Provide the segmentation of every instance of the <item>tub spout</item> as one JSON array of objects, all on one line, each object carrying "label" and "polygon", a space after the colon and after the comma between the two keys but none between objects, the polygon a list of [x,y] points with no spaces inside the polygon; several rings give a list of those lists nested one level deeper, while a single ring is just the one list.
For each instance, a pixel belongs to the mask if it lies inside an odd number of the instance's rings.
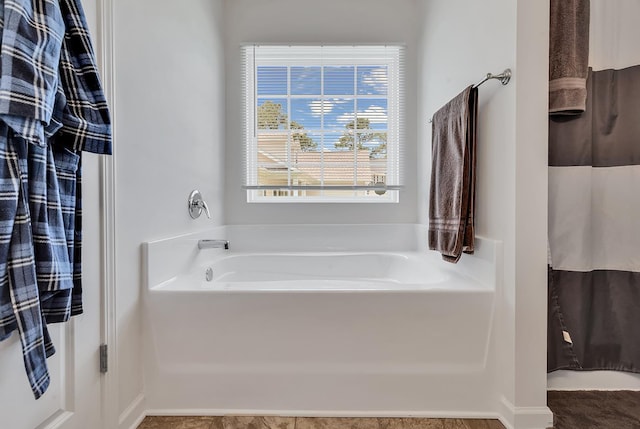
[{"label": "tub spout", "polygon": [[198,241],[198,249],[203,250],[201,249],[218,248],[223,248],[226,250],[230,249],[229,248],[229,241],[227,240],[207,239],[203,239]]}]

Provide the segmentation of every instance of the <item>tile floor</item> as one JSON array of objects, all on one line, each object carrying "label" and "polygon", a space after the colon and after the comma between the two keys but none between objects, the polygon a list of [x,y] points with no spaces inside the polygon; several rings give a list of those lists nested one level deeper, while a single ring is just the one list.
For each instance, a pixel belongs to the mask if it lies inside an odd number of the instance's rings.
[{"label": "tile floor", "polygon": [[554,412],[554,428],[559,429],[640,429],[640,392],[636,391],[549,391],[547,396],[549,408]]},{"label": "tile floor", "polygon": [[144,419],[138,429],[504,429],[503,425],[497,420],[451,419],[388,418],[323,418],[267,417],[239,416],[209,417],[161,417],[151,416]]},{"label": "tile floor", "polygon": [[[496,420],[425,419],[399,418],[321,418],[253,417],[227,416],[223,417],[147,417],[137,429],[504,429],[503,425]],[[616,391],[600,392],[594,391],[560,392],[549,391],[548,396],[548,403],[555,416],[555,429],[640,429],[640,391]]]}]

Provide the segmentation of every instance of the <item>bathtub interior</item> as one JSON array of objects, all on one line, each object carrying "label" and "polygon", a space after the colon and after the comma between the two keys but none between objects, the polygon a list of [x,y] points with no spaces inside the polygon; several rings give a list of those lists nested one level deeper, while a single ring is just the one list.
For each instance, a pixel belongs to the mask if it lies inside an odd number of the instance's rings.
[{"label": "bathtub interior", "polygon": [[[445,264],[436,253],[424,249],[426,231],[421,225],[317,226],[228,226],[197,234],[149,242],[143,246],[146,260],[145,325],[145,375],[148,407],[156,413],[203,414],[238,413],[304,415],[406,415],[480,417],[496,417],[492,393],[493,385],[491,351],[495,294],[501,257],[500,243],[479,238],[476,255],[463,257],[458,265]],[[308,279],[219,282],[233,285],[232,289],[196,285],[205,283],[188,276],[219,258],[224,263],[244,263],[256,255],[260,258],[275,257],[289,262],[296,257],[356,257],[367,263],[382,258],[391,264],[401,258],[420,255],[420,265],[435,272],[425,288],[404,278],[403,287],[391,281],[380,287],[357,288],[356,284],[367,284],[356,271],[350,281],[345,271],[341,279],[322,279],[334,286],[324,289]],[[231,251],[212,249],[197,251],[197,239],[229,239]],[[279,288],[264,287],[265,283],[285,285]]]},{"label": "bathtub interior", "polygon": [[212,270],[214,283],[240,283],[263,281],[285,282],[315,280],[359,282],[369,282],[373,281],[414,284],[423,281],[428,283],[441,282],[447,279],[442,270],[431,269],[412,253],[388,252],[384,253],[346,252],[297,252],[251,253],[237,253],[216,258],[208,265]]},{"label": "bathtub interior", "polygon": [[[252,282],[255,288],[260,288],[257,283],[280,282],[284,290],[296,290],[300,280],[319,280],[342,281],[346,289],[367,283],[374,289],[388,287],[399,290],[398,285],[404,285],[409,288],[439,283],[440,287],[453,277],[457,280],[448,284],[456,289],[479,288],[491,290],[495,289],[499,243],[480,237],[476,238],[476,251],[473,257],[464,256],[456,266],[443,262],[438,253],[426,250],[426,227],[422,225],[402,224],[398,225],[277,225],[221,226],[207,232],[174,237],[143,243],[146,289],[151,290],[185,290],[190,288],[215,290],[215,284],[230,284],[235,287]],[[197,245],[198,239],[229,239],[231,250],[213,249],[198,250]],[[212,268],[213,276],[211,285],[203,282],[207,268]]]}]

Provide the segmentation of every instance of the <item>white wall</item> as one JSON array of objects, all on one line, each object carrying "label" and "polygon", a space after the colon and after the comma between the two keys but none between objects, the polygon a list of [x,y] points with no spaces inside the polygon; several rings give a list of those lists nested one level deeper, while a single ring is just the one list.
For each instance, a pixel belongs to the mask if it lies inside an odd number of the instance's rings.
[{"label": "white wall", "polygon": [[[223,223],[224,141],[224,116],[223,21],[221,0],[136,0],[115,3],[115,52],[116,82],[115,119],[117,270],[117,352],[119,388],[118,393],[120,420],[126,423],[128,408],[143,397],[143,370],[141,339],[142,308],[141,303],[141,243],[152,239],[201,230]],[[198,188],[211,208],[212,220],[202,218],[193,221],[187,214],[187,199],[191,190]]]},{"label": "white wall", "polygon": [[640,51],[637,45],[637,41],[640,37],[640,28],[636,19],[640,13],[640,2],[633,0],[618,0],[614,2],[603,0],[590,0],[590,37],[589,66],[596,70],[600,70],[612,68],[619,69],[640,64]]},{"label": "white wall", "polygon": [[[614,2],[603,0],[591,0],[590,43],[589,64],[594,70],[619,69],[640,64],[640,50],[636,44],[640,37],[640,27],[637,22],[637,18],[640,14],[640,2],[633,0],[619,0]],[[548,375],[548,389],[556,390],[640,390],[640,374],[609,371],[591,371],[587,372],[565,371],[556,371]]]},{"label": "white wall", "polygon": [[515,397],[513,403],[515,407],[516,421],[526,426],[526,420],[519,415],[520,411],[536,413],[545,418],[548,412],[546,408],[547,330],[547,237],[548,193],[548,50],[549,1],[518,0],[517,4],[516,61],[515,150],[515,240]]},{"label": "white wall", "polygon": [[[478,82],[487,72],[498,73],[508,67],[512,68],[516,79],[515,24],[516,5],[512,1],[494,0],[489,2],[449,1],[427,1],[422,39],[424,48],[420,66],[421,90],[420,117],[429,118],[444,104],[469,85]],[[505,351],[514,349],[514,315],[501,305],[508,302],[508,307],[513,308],[514,295],[515,195],[515,98],[516,86],[513,81],[504,87],[495,81],[486,83],[479,89],[477,183],[477,234],[504,241],[504,290],[496,309],[496,317],[504,322],[494,334],[501,338],[500,347]],[[419,140],[426,142],[419,149],[419,164],[424,166],[419,172],[420,223],[428,223],[429,180],[431,169],[431,126],[426,123],[419,130]],[[500,360],[506,374],[514,374],[514,358],[506,355],[493,357]],[[515,386],[512,379],[499,387],[505,396],[513,400]],[[491,18],[491,26],[475,24]],[[452,29],[452,21],[457,29],[472,29],[473,33]]]},{"label": "white wall", "polygon": [[[368,0],[327,0],[320,2],[313,0],[226,0],[226,22],[233,23],[227,27],[226,55],[227,79],[227,133],[225,215],[228,224],[294,223],[412,223],[417,220],[416,197],[416,108],[415,74],[416,48],[416,22],[415,9],[421,0],[372,1]],[[333,204],[292,204],[272,203],[246,204],[246,192],[241,189],[243,182],[243,109],[241,97],[241,67],[240,44],[259,43],[322,43],[326,44],[363,43],[406,43],[406,83],[406,153],[405,178],[407,186],[400,194],[400,204],[341,204],[338,211]]]},{"label": "white wall", "polygon": [[[546,260],[547,132],[546,117],[548,18],[548,2],[493,0],[481,2],[458,0],[432,0],[425,2],[421,41],[423,48],[419,63],[419,92],[422,103],[418,106],[419,124],[468,85],[477,82],[488,72],[498,73],[510,66],[514,75],[510,84],[504,87],[496,81],[487,82],[479,90],[478,160],[477,181],[477,234],[504,242],[504,281],[496,305],[493,360],[496,366],[496,402],[508,423],[523,427],[543,427],[550,415],[546,405]],[[418,140],[427,144],[419,146],[418,194],[420,223],[428,222],[431,128],[426,125],[419,127]]]}]

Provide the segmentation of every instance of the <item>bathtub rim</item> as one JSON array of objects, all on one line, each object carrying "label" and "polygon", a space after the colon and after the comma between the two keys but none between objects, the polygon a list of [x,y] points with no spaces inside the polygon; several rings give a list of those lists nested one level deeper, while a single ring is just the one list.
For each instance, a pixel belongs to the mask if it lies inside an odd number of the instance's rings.
[{"label": "bathtub rim", "polygon": [[[357,236],[367,236],[365,243],[353,243],[352,249],[323,248],[323,250],[312,249],[306,253],[322,252],[375,253],[421,253],[425,255],[425,260],[454,277],[478,283],[476,290],[484,290],[495,291],[499,285],[502,269],[502,242],[476,235],[476,249],[473,255],[464,254],[457,265],[442,261],[440,254],[426,248],[427,225],[417,224],[369,224],[349,225],[343,224],[277,225],[265,224],[263,225],[223,225],[199,232],[184,234],[143,242],[141,246],[143,265],[143,286],[148,291],[160,291],[159,286],[171,281],[192,266],[197,266],[215,253],[222,254],[227,251],[220,249],[209,249],[202,251],[197,250],[197,241],[204,238],[231,239],[231,252],[238,253],[248,252],[250,238],[257,234],[273,238],[269,243],[278,247],[278,238],[283,236],[290,242],[285,244],[279,249],[274,249],[274,253],[297,253],[302,251],[290,248],[291,237],[312,236],[322,233],[322,240],[330,242],[333,238],[340,239],[345,230],[354,231]],[[400,293],[421,291],[421,289],[395,290],[389,288],[378,290],[353,290],[350,292],[373,292]],[[322,290],[322,293],[342,293],[347,291]],[[400,237],[388,243],[382,240],[387,237]],[[298,293],[309,293],[314,292],[297,289],[289,289]],[[284,290],[271,293],[285,293],[288,291]],[[251,250],[250,253],[266,253]],[[298,245],[305,240],[296,240]]]}]

